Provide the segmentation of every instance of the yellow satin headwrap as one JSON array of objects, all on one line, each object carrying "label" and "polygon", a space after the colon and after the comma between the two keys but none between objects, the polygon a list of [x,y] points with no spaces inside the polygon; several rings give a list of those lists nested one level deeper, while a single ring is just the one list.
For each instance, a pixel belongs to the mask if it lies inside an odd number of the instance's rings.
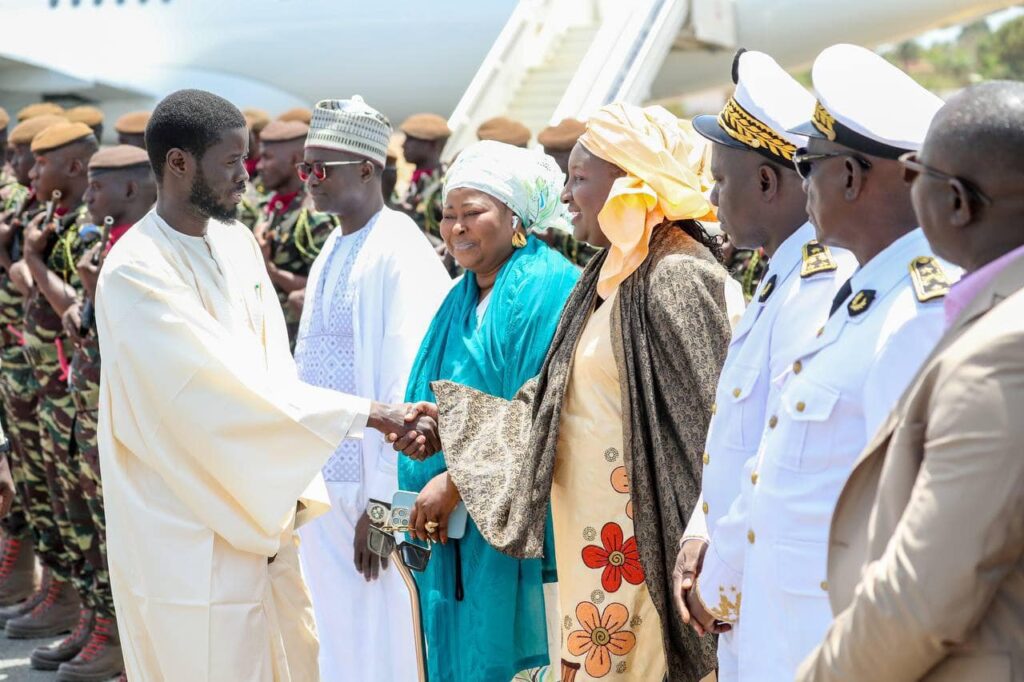
[{"label": "yellow satin headwrap", "polygon": [[643,108],[626,104],[611,104],[600,109],[587,123],[587,130],[578,141],[592,154],[622,169],[627,174],[616,180],[598,217],[602,231],[612,244],[599,276],[598,294],[606,300],[623,281],[639,267],[647,257],[653,228],[665,220],[716,220],[714,208],[705,194],[710,187],[709,148],[687,120],[679,119],[661,106]]}]

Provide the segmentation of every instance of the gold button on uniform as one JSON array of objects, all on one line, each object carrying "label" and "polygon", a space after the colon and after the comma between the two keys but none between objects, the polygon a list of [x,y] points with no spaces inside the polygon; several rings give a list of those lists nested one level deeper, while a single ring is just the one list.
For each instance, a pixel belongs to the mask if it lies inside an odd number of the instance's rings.
[{"label": "gold button on uniform", "polygon": [[758,473],[756,471],[751,474],[751,480],[752,484],[756,485],[759,477]]},{"label": "gold button on uniform", "polygon": [[708,452],[704,452],[702,457],[704,465],[708,465],[710,461],[710,457]]},{"label": "gold button on uniform", "polygon": [[799,374],[802,370],[802,361],[798,360],[794,362],[793,369],[794,374]]},{"label": "gold button on uniform", "polygon": [[771,416],[768,423],[769,427],[773,429],[777,426],[778,420],[777,416],[773,415],[774,416]]},{"label": "gold button on uniform", "polygon": [[823,580],[820,584],[821,589],[824,591],[828,591],[828,582]]},{"label": "gold button on uniform", "polygon": [[800,401],[796,403],[795,407],[798,412],[804,412],[806,408],[806,404],[802,401]]},{"label": "gold button on uniform", "polygon": [[702,506],[702,507],[704,514],[708,514],[709,510],[709,506],[707,502],[705,501]]},{"label": "gold button on uniform", "polygon": [[739,398],[742,392],[740,388],[734,388],[732,392],[733,396]]},{"label": "gold button on uniform", "polygon": [[717,403],[713,403],[713,404],[711,407],[711,414],[714,415],[716,414],[717,410]]},{"label": "gold button on uniform", "polygon": [[755,534],[753,530],[751,529],[752,530],[748,530],[747,539],[750,544],[754,544],[755,540]]}]

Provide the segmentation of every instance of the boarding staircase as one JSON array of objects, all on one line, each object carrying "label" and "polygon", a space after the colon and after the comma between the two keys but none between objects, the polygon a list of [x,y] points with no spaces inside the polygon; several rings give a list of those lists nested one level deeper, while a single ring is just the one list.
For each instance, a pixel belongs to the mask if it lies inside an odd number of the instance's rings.
[{"label": "boarding staircase", "polygon": [[453,133],[445,153],[449,157],[474,142],[477,126],[491,117],[505,115],[525,123],[536,135],[541,129],[566,117],[583,118],[610,101],[641,102],[649,98],[651,87],[670,51],[683,45],[733,48],[735,41],[734,0],[520,0],[505,26],[448,122]]}]

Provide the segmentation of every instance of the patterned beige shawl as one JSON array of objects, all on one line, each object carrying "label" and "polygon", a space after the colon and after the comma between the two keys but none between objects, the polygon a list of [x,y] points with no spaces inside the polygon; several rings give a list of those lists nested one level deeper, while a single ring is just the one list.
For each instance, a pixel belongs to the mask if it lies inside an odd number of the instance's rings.
[{"label": "patterned beige shawl", "polygon": [[[621,284],[613,313],[613,343],[622,385],[623,434],[637,540],[649,590],[661,620],[671,682],[696,682],[716,667],[713,638],[699,638],[681,621],[671,599],[671,577],[678,545],[700,490],[701,458],[718,379],[730,338],[724,291],[727,274],[706,249],[671,222],[655,228],[648,257],[639,269]],[[603,254],[593,260],[568,300],[540,376],[529,382],[511,402],[448,382],[433,383],[441,415],[441,434],[449,472],[486,540],[502,552],[517,557],[541,557],[563,400],[578,341],[594,306]]]}]

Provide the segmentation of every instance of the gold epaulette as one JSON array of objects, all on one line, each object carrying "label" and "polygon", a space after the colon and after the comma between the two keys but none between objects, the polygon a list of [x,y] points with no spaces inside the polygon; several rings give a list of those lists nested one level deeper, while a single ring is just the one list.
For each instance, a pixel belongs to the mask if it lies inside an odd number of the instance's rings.
[{"label": "gold epaulette", "polygon": [[806,278],[824,272],[831,272],[837,270],[838,266],[832,256],[828,247],[819,243],[815,239],[805,244],[802,248],[802,257],[801,278]]},{"label": "gold epaulette", "polygon": [[941,265],[933,256],[922,256],[912,260],[909,265],[909,269],[917,298],[921,303],[944,297],[949,291],[951,284]]}]

